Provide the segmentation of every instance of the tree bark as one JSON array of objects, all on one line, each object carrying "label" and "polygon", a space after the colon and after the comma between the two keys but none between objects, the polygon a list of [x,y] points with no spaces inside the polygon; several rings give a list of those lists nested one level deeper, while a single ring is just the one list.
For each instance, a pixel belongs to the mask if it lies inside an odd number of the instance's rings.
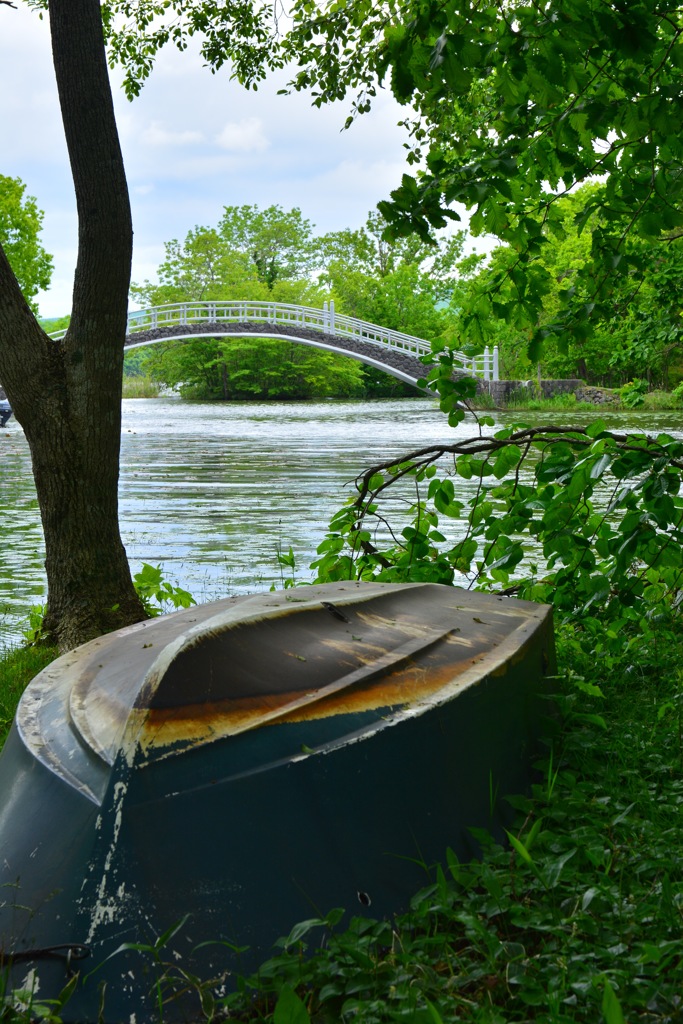
[{"label": "tree bark", "polygon": [[62,116],[77,200],[79,240],[70,329],[62,342],[53,342],[45,335],[25,302],[4,253],[0,249],[0,376],[16,417],[24,429],[29,444],[45,539],[48,594],[45,627],[63,650],[146,616],[134,588],[118,525],[118,493],[122,373],[132,246],[132,230],[128,193],[115,120],[105,52],[99,0],[49,0],[49,10],[54,62]]}]

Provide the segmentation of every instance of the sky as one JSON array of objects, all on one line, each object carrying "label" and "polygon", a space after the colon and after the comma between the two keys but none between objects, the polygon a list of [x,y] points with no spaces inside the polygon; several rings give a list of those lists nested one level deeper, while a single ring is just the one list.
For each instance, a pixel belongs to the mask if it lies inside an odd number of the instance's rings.
[{"label": "sky", "polygon": [[[373,111],[342,131],[350,106],[344,103],[317,110],[306,95],[278,96],[287,76],[274,77],[254,93],[230,81],[229,68],[212,76],[197,53],[169,51],[163,52],[139,99],[129,103],[119,86],[120,76],[113,75],[116,112],[132,202],[135,235],[132,280],[156,279],[156,268],[164,257],[164,241],[183,238],[195,225],[216,226],[226,205],[299,207],[318,232],[361,227],[368,213],[399,184],[406,167],[403,133],[397,123],[405,113],[386,92],[379,95]],[[17,0],[17,10],[0,5],[1,175],[21,178],[44,214],[42,244],[55,260],[50,290],[37,296],[41,317],[65,316],[70,310],[77,237],[75,202],[57,100],[47,24]]]}]

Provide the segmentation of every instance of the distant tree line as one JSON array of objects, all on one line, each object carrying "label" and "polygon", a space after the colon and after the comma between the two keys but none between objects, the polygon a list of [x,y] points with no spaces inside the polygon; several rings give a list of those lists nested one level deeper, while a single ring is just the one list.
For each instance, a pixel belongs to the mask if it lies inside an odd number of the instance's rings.
[{"label": "distant tree line", "polygon": [[[182,242],[175,239],[165,244],[166,257],[158,269],[158,282],[132,286],[133,297],[143,306],[173,302],[230,299],[268,300],[319,307],[332,298],[339,312],[434,341],[447,330],[450,313],[448,307],[456,265],[461,258],[465,234],[459,232],[433,246],[414,239],[388,245],[382,237],[384,223],[376,214],[369,216],[364,227],[318,235],[298,208],[286,211],[275,205],[261,211],[257,206],[226,207],[218,227],[194,227]],[[127,372],[144,373],[188,397],[232,399],[299,399],[329,397],[381,397],[417,394],[414,388],[359,362],[287,341],[222,338],[164,344],[126,358]]]},{"label": "distant tree line", "polygon": [[[610,305],[599,310],[588,332],[578,322],[559,344],[550,331],[539,359],[530,359],[530,328],[523,315],[492,316],[490,282],[498,276],[518,281],[521,312],[523,295],[535,287],[543,294],[537,329],[558,317],[590,260],[594,231],[606,215],[599,211],[582,220],[578,217],[600,186],[590,184],[559,200],[552,232],[540,225],[541,253],[533,265],[519,272],[515,246],[502,243],[487,255],[464,255],[466,232],[441,233],[432,244],[414,235],[387,242],[385,221],[377,213],[369,215],[363,227],[318,235],[299,209],[227,207],[217,227],[194,227],[183,241],[168,241],[156,282],[132,286],[132,295],[139,304],[246,298],[319,306],[333,298],[337,311],[474,355],[486,346],[499,346],[501,378],[524,379],[540,374],[549,378],[578,377],[590,384],[616,387],[640,377],[652,387],[671,389],[683,378],[683,242],[674,238],[666,247],[635,236],[626,243],[638,273],[620,278]],[[339,397],[381,397],[416,394],[415,389],[361,363],[285,341],[212,339],[163,345],[126,357],[126,373],[143,373],[188,397],[236,399]]]},{"label": "distant tree line", "polygon": [[[683,379],[683,238],[673,236],[666,244],[634,235],[625,240],[623,258],[631,263],[633,271],[616,279],[609,302],[592,309],[592,322],[576,320],[570,331],[560,337],[549,330],[542,349],[541,364],[543,375],[549,378],[579,377],[591,384],[618,387],[637,377],[647,381],[650,386],[670,390]],[[580,216],[600,190],[599,184],[588,184],[558,201],[553,232],[542,226],[540,251],[532,266],[518,267],[519,253],[512,245],[499,245],[467,282],[458,287],[462,313],[458,325],[460,340],[474,347],[498,344],[501,356],[501,376],[512,380],[529,376],[534,365],[529,358],[529,341],[533,331],[550,327],[585,284],[581,279],[590,264],[595,234],[606,226],[607,214],[597,208],[587,219]],[[492,280],[516,281],[522,318],[512,314],[497,318],[491,315],[490,298]],[[527,292],[537,288],[541,294],[541,311],[534,329],[523,322],[522,300]]]},{"label": "distant tree line", "polygon": [[[600,309],[585,333],[579,324],[559,342],[549,333],[539,362],[529,360],[530,328],[514,316],[491,316],[490,281],[497,278],[517,279],[521,296],[535,287],[543,292],[539,326],[552,323],[572,296],[591,257],[593,234],[606,214],[597,210],[588,218],[579,217],[601,186],[590,183],[556,202],[558,213],[552,232],[541,227],[542,248],[536,261],[520,275],[514,246],[500,244],[487,255],[464,255],[466,232],[458,231],[431,244],[414,235],[391,242],[383,236],[387,226],[378,213],[370,214],[363,227],[318,235],[298,208],[227,206],[217,228],[195,226],[182,241],[168,241],[156,281],[131,286],[132,299],[141,304],[245,298],[318,306],[333,298],[337,311],[473,354],[487,345],[499,347],[501,378],[578,377],[590,384],[617,387],[639,378],[653,388],[672,389],[683,379],[683,239],[674,237],[664,246],[635,235],[626,241],[626,256],[638,271],[619,279],[609,307]],[[384,397],[416,395],[415,389],[366,364],[287,341],[223,338],[171,343],[126,354],[125,374],[147,376],[187,397],[241,400]],[[20,180],[0,177],[0,240],[11,255],[27,298],[35,305],[36,292],[49,286],[53,258],[38,243],[43,214]],[[69,316],[42,322],[49,332],[69,326]]]}]

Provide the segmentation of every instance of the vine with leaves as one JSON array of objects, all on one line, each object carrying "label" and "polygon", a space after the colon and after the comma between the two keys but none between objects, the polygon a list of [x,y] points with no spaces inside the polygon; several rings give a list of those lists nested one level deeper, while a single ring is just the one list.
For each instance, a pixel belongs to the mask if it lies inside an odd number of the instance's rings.
[{"label": "vine with leaves", "polygon": [[[355,480],[356,494],[335,514],[313,565],[319,582],[343,579],[439,583],[486,590],[553,604],[559,623],[571,623],[596,650],[621,650],[632,639],[652,631],[654,624],[675,623],[683,596],[683,441],[666,434],[648,435],[611,432],[600,419],[585,427],[515,425],[487,434],[494,421],[486,416],[478,418],[478,433],[467,439],[424,447],[369,467]],[[425,381],[440,393],[442,406],[453,426],[462,420],[476,384],[468,379],[452,380],[448,353],[444,353]],[[411,497],[406,497],[405,482],[411,482]]]}]

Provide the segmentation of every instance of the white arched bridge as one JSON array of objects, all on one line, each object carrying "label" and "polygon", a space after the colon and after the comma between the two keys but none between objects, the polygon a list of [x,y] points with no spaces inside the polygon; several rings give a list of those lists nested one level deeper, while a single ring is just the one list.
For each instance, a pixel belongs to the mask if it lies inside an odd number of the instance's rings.
[{"label": "white arched bridge", "polygon": [[[125,348],[133,348],[173,340],[185,340],[204,335],[209,337],[240,336],[286,339],[353,358],[378,368],[399,379],[414,385],[426,374],[426,368],[419,358],[431,352],[431,344],[426,340],[336,313],[333,302],[325,303],[322,309],[276,302],[243,300],[222,300],[161,305],[129,313]],[[488,381],[498,379],[498,348],[472,358],[455,352],[456,366],[460,372]],[[64,336],[65,330],[51,335],[56,340]]]}]

